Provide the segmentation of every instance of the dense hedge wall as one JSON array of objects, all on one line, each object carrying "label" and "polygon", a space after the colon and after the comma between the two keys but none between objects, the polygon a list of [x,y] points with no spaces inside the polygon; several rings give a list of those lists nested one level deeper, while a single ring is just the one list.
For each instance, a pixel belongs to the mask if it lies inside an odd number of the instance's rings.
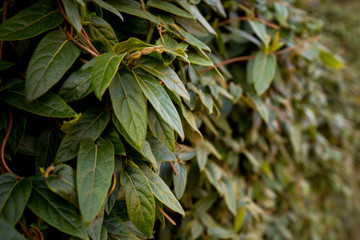
[{"label": "dense hedge wall", "polygon": [[5,0],[2,9],[3,22],[0,26],[0,72],[0,128],[2,173],[0,177],[0,230],[6,239],[165,239],[338,239],[350,237],[358,222],[352,220],[359,216],[358,163],[359,122],[355,110],[359,105],[356,94],[343,82],[340,69],[344,67],[344,61],[319,42],[323,23],[298,7],[301,1],[233,1],[205,0],[147,1],[57,0],[27,1]]}]

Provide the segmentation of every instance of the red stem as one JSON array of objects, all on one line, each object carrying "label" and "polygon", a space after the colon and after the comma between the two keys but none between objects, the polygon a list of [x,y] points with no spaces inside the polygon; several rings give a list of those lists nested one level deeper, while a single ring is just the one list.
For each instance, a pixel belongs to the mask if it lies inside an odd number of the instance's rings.
[{"label": "red stem", "polygon": [[163,210],[164,209],[161,209],[156,203],[156,206],[158,209],[164,216],[166,218],[172,223],[170,224],[176,225],[175,221],[172,220]]}]

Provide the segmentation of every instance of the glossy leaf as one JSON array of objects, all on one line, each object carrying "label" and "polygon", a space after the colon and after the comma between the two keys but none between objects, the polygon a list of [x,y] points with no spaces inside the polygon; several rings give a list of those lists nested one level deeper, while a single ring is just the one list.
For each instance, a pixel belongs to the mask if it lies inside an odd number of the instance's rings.
[{"label": "glossy leaf", "polygon": [[69,165],[63,164],[62,164],[55,166],[54,170],[50,175],[46,177],[45,181],[50,190],[57,194],[66,200],[72,203],[76,206],[78,206],[78,200],[76,188],[76,176],[74,170]]},{"label": "glossy leaf", "polygon": [[31,102],[28,102],[25,97],[24,90],[24,83],[19,80],[14,86],[8,89],[8,91],[4,92],[0,96],[1,100],[15,107],[29,112],[38,115],[46,117],[59,117],[57,118],[74,117],[78,114],[59,97],[50,91],[39,98]]},{"label": "glossy leaf", "polygon": [[96,59],[92,59],[92,60],[83,65],[79,70],[71,74],[68,79],[65,80],[58,93],[59,96],[66,102],[71,102],[79,100],[85,97],[93,91],[91,87],[91,80],[90,82],[91,76],[92,68]]},{"label": "glossy leaf", "polygon": [[125,54],[118,55],[113,53],[106,53],[96,58],[96,60],[92,69],[91,78],[91,85],[93,89],[95,94],[98,98],[100,100],[101,100],[103,95],[113,79],[123,58],[124,58]]},{"label": "glossy leaf", "polygon": [[47,223],[63,232],[84,239],[88,239],[86,231],[82,221],[80,217],[79,211],[73,205],[50,191],[42,180],[34,180],[33,183],[33,189],[29,200],[27,205],[31,211],[42,219]]},{"label": "glossy leaf", "polygon": [[112,83],[111,83],[109,91],[112,104],[116,117],[129,138],[131,138],[137,149],[141,149],[145,140],[147,127],[147,119],[142,116],[146,115],[147,109],[145,100],[138,83],[133,74],[129,70],[125,69],[119,72],[115,77]]},{"label": "glossy leaf", "polygon": [[178,198],[176,199],[181,199],[181,198],[183,195],[184,194],[187,181],[187,171],[185,165],[182,163],[177,163],[177,161],[174,165],[177,172],[177,174],[173,173],[174,190],[175,196]]},{"label": "glossy leaf", "polygon": [[55,162],[58,163],[67,161],[72,159],[76,157],[78,153],[80,142],[83,139],[89,137],[93,139],[97,139],[104,130],[106,126],[110,119],[110,114],[106,112],[101,111],[101,109],[96,108],[92,108],[85,112],[80,119],[76,125],[77,130],[73,133],[66,134],[62,140],[56,155]]},{"label": "glossy leaf", "polygon": [[180,213],[181,215],[185,215],[185,213],[181,205],[176,198],[164,181],[145,164],[138,165],[146,177],[151,187],[153,193],[155,197],[165,205],[174,211]]},{"label": "glossy leaf", "polygon": [[111,12],[116,15],[122,20],[123,20],[123,18],[121,14],[111,5],[106,2],[105,2],[102,0],[91,0],[103,8]]},{"label": "glossy leaf", "polygon": [[80,49],[66,37],[65,33],[61,31],[53,31],[46,35],[40,42],[31,58],[26,72],[25,91],[26,98],[28,101],[32,101],[39,97],[48,91],[51,87],[57,83],[74,62],[80,54]]},{"label": "glossy leaf", "polygon": [[148,60],[150,61],[143,62],[140,66],[141,68],[163,81],[168,88],[181,96],[188,100],[190,100],[190,98],[186,89],[184,85],[174,70],[167,66],[162,65],[161,63],[157,62],[154,60]]},{"label": "glossy leaf", "polygon": [[113,47],[113,52],[117,54],[122,54],[128,52],[130,53],[142,50],[143,49],[149,47],[154,47],[154,45],[149,44],[142,41],[137,38],[129,38],[128,40],[121,42],[117,44]]},{"label": "glossy leaf", "polygon": [[252,75],[255,88],[256,91],[258,95],[260,95],[264,93],[269,87],[275,75],[277,64],[275,55],[271,54],[265,54],[265,53],[261,51],[256,54],[252,71]]},{"label": "glossy leaf", "polygon": [[172,151],[174,151],[175,147],[175,141],[174,130],[160,117],[158,113],[156,113],[152,108],[148,108],[148,122],[151,133],[170,149]]},{"label": "glossy leaf", "polygon": [[147,75],[139,74],[134,73],[135,76],[144,94],[149,101],[162,118],[167,123],[179,134],[182,139],[184,139],[184,135],[180,118],[173,103],[172,103],[170,98],[162,87],[157,80]]},{"label": "glossy leaf", "polygon": [[155,216],[155,203],[153,194],[149,183],[147,179],[140,169],[133,162],[129,162],[129,163],[121,173],[120,180],[121,178],[121,183],[125,191],[126,199],[127,210],[131,221],[145,236],[150,237],[152,230],[154,226]]},{"label": "glossy leaf", "polygon": [[109,188],[111,183],[111,180],[114,169],[114,149],[112,143],[106,139],[99,140],[94,143],[94,140],[90,138],[86,138],[81,141],[77,163],[77,169],[76,180],[80,211],[86,223],[90,223],[99,212],[103,205]]},{"label": "glossy leaf", "polygon": [[63,21],[62,15],[57,7],[56,2],[52,1],[40,1],[29,7],[12,17],[6,20],[6,22],[0,25],[0,40],[18,40],[30,38],[40,34],[57,26]]},{"label": "glossy leaf", "polygon": [[80,33],[82,28],[82,24],[81,19],[79,13],[77,9],[77,5],[71,0],[62,0],[66,14],[69,19],[77,32]]}]

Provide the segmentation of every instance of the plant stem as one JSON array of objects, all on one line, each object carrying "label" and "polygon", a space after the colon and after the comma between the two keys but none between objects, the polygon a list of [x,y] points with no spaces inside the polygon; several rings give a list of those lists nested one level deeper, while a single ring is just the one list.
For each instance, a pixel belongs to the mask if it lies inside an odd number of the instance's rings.
[{"label": "plant stem", "polygon": [[158,204],[156,204],[156,206],[158,209],[164,216],[166,218],[172,223],[170,224],[176,225],[175,221],[174,221],[163,211],[164,210],[160,208]]}]

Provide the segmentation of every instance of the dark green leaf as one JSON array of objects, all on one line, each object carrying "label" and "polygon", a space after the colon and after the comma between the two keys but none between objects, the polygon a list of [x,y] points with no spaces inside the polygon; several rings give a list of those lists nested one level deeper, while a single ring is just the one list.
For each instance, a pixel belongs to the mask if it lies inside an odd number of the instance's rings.
[{"label": "dark green leaf", "polygon": [[86,223],[90,223],[99,212],[103,205],[109,188],[111,183],[111,180],[114,169],[114,149],[112,144],[108,139],[104,139],[94,142],[94,140],[90,138],[86,138],[81,141],[77,163],[77,173],[76,175],[77,189],[79,201],[79,207],[82,215]]},{"label": "dark green leaf", "polygon": [[148,121],[149,127],[153,135],[157,138],[164,144],[172,151],[174,151],[175,147],[175,141],[174,130],[166,123],[164,121],[159,115],[159,114],[155,112],[152,108],[148,108]]},{"label": "dark green leaf", "polygon": [[179,8],[175,5],[171,3],[165,1],[155,0],[151,0],[147,2],[147,4],[148,6],[162,10],[185,18],[193,18],[193,16],[187,12]]},{"label": "dark green leaf", "polygon": [[71,0],[62,0],[66,14],[69,19],[77,32],[80,33],[82,28],[82,24],[80,16],[77,8],[77,4],[76,4]]},{"label": "dark green leaf", "polygon": [[147,109],[145,100],[140,88],[133,74],[129,70],[125,69],[119,72],[115,77],[110,86],[109,90],[113,108],[116,116],[120,123],[127,136],[131,139],[137,149],[141,149],[143,145],[146,136],[147,124],[147,119],[143,116],[146,116]]},{"label": "dark green leaf", "polygon": [[87,228],[88,229],[86,229],[89,235],[92,240],[101,240],[102,231],[102,227],[104,218],[104,211],[102,208],[101,211],[99,213]]},{"label": "dark green leaf", "polygon": [[127,208],[130,219],[132,222],[145,236],[150,237],[154,226],[155,216],[155,203],[153,194],[149,183],[147,179],[140,169],[133,162],[129,162],[129,164],[121,173],[120,180],[121,178],[121,184],[125,191]]},{"label": "dark green leaf", "polygon": [[72,159],[76,157],[78,153],[80,142],[83,138],[91,137],[93,140],[97,139],[104,130],[110,119],[110,115],[108,112],[104,112],[100,109],[96,108],[92,108],[85,112],[80,119],[76,125],[77,131],[73,133],[66,134],[63,139],[57,152],[55,160],[56,163],[64,162]]},{"label": "dark green leaf", "polygon": [[103,223],[105,228],[106,228],[109,235],[113,236],[117,239],[131,240],[138,239],[134,234],[132,234],[121,218],[116,214],[112,212],[107,216],[106,216]]},{"label": "dark green leaf", "polygon": [[47,187],[44,181],[39,180],[35,180],[33,183],[33,189],[29,200],[27,205],[33,213],[41,218],[50,225],[56,228],[65,233],[84,239],[88,239],[87,233],[83,223],[80,217],[79,211],[73,205],[50,191]]},{"label": "dark green leaf", "polygon": [[102,0],[91,0],[103,8],[111,12],[116,15],[122,20],[123,20],[123,17],[122,16],[114,7],[107,3]]},{"label": "dark green leaf", "polygon": [[69,102],[80,100],[89,94],[93,91],[91,87],[91,80],[90,82],[91,76],[92,68],[96,59],[95,58],[85,64],[77,71],[71,74],[68,79],[65,80],[58,93],[58,94],[64,101]]},{"label": "dark green leaf", "polygon": [[98,98],[100,100],[113,79],[123,58],[124,58],[126,54],[116,55],[118,54],[110,53],[106,53],[102,55],[98,57],[97,57],[92,70],[91,79],[91,85],[93,89],[95,94]]},{"label": "dark green leaf", "polygon": [[45,179],[45,181],[50,190],[57,194],[66,200],[72,203],[76,206],[78,206],[78,199],[76,189],[76,176],[74,170],[68,165],[64,164],[61,164],[56,166],[53,172]]},{"label": "dark green leaf", "polygon": [[133,38],[133,37],[127,40],[116,44],[113,48],[113,52],[117,54],[122,54],[128,52],[130,53],[142,50],[143,49],[149,47],[154,47],[154,45],[149,44],[142,41],[137,38]]},{"label": "dark green leaf", "polygon": [[6,233],[6,240],[25,240],[25,239],[20,233],[16,231],[14,227],[1,218],[0,219],[0,232],[5,233]]},{"label": "dark green leaf", "polygon": [[120,155],[126,155],[125,153],[125,149],[123,144],[121,140],[119,135],[115,129],[116,128],[111,128],[108,132],[107,130],[106,138],[110,140],[114,147],[115,154]]},{"label": "dark green leaf", "polygon": [[173,152],[172,152],[158,139],[150,134],[148,134],[146,138],[146,139],[150,144],[152,152],[153,153],[156,160],[159,161],[176,161],[176,157]]},{"label": "dark green leaf", "polygon": [[185,215],[185,213],[181,205],[176,198],[164,181],[145,164],[138,165],[142,171],[150,184],[153,193],[156,198],[158,199],[165,205],[174,211],[179,213],[183,215]]},{"label": "dark green leaf", "polygon": [[66,37],[65,33],[61,31],[52,31],[41,40],[31,58],[26,72],[25,91],[26,98],[28,101],[32,101],[47,92],[51,87],[57,83],[74,62],[80,54],[80,49]]},{"label": "dark green leaf", "polygon": [[15,63],[1,59],[0,60],[0,71],[5,70],[15,65],[17,63]]},{"label": "dark green leaf", "polygon": [[[115,157],[115,164],[114,171],[116,179],[114,191],[109,195],[105,204],[105,210],[107,214],[108,215],[109,215],[115,204],[117,199],[117,196],[120,190],[120,171],[122,167],[122,165],[121,158]],[[115,183],[113,182],[112,182],[113,185]],[[114,177],[113,180],[114,181]]]},{"label": "dark green leaf", "polygon": [[30,38],[40,34],[57,26],[64,20],[59,10],[57,9],[55,1],[41,1],[27,8],[16,15],[10,18],[4,23],[0,25],[0,40],[18,40]]},{"label": "dark green leaf", "polygon": [[149,101],[162,118],[167,123],[179,134],[182,139],[184,139],[184,135],[180,118],[170,98],[157,80],[150,76],[141,74],[134,74],[144,94]]},{"label": "dark green leaf", "polygon": [[177,174],[173,173],[173,177],[174,187],[175,196],[179,199],[183,196],[185,189],[187,181],[187,171],[185,165],[182,163],[178,163],[177,161],[174,165],[177,172]]},{"label": "dark green leaf", "polygon": [[20,109],[42,116],[49,117],[56,117],[60,118],[71,117],[76,117],[77,115],[75,111],[66,104],[63,100],[53,93],[49,92],[45,94],[39,98],[31,102],[28,102],[25,97],[24,90],[24,84],[20,79],[17,83],[6,92],[4,92],[0,95],[0,99],[9,104]]}]

